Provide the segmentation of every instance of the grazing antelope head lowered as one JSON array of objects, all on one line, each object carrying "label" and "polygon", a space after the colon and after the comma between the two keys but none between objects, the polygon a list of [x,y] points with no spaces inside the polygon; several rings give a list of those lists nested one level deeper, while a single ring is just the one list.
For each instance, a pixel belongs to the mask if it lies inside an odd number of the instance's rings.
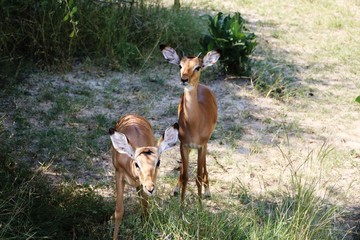
[{"label": "grazing antelope head lowered", "polygon": [[175,145],[178,138],[178,125],[176,124],[166,129],[165,132],[156,145],[151,125],[145,118],[137,115],[126,115],[117,122],[114,128],[110,128],[109,132],[112,144],[112,158],[115,169],[116,191],[116,206],[114,216],[115,222],[113,239],[118,239],[119,227],[124,211],[123,199],[125,182],[131,186],[136,188],[139,194],[144,215],[147,213],[148,197],[153,195],[156,190],[156,181],[159,165],[160,167],[160,157],[161,153]]},{"label": "grazing antelope head lowered", "polygon": [[160,48],[164,57],[169,63],[180,66],[180,76],[181,84],[185,86],[184,93],[181,98],[178,108],[178,117],[180,146],[180,150],[182,166],[177,187],[174,192],[176,194],[181,187],[181,199],[183,204],[185,195],[188,178],[189,154],[191,149],[197,149],[198,155],[197,177],[196,182],[198,189],[199,201],[201,205],[202,189],[202,184],[204,184],[205,190],[205,196],[210,196],[209,181],[206,165],[207,144],[216,125],[218,109],[215,96],[211,89],[206,86],[199,83],[200,75],[202,70],[216,63],[221,55],[215,51],[209,51],[202,60],[199,56],[183,56],[181,59],[174,49],[168,46],[161,45]]}]

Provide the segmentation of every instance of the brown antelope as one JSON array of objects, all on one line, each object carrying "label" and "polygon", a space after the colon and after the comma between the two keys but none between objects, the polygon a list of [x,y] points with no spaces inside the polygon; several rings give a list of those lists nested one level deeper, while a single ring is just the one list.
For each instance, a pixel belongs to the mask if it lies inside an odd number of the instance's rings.
[{"label": "brown antelope", "polygon": [[113,239],[118,239],[119,227],[124,211],[123,199],[125,182],[131,186],[136,188],[139,194],[144,215],[147,214],[148,197],[154,195],[156,188],[156,181],[158,169],[160,162],[159,158],[161,153],[175,145],[178,138],[177,124],[171,127],[167,128],[165,132],[156,145],[151,125],[145,118],[135,115],[126,115],[117,122],[114,128],[110,128],[109,132],[112,144],[112,158],[115,169],[116,191],[116,206],[114,216],[115,222]]},{"label": "brown antelope", "polygon": [[186,56],[180,58],[174,49],[167,46],[161,45],[160,48],[164,57],[167,61],[180,67],[181,84],[185,86],[184,93],[178,106],[178,117],[180,146],[181,160],[182,164],[178,184],[174,191],[175,195],[181,187],[181,201],[184,202],[185,195],[188,178],[189,154],[191,149],[198,149],[197,172],[197,177],[196,182],[198,190],[199,200],[201,205],[202,189],[203,182],[205,189],[204,197],[210,197],[209,180],[206,165],[207,144],[216,125],[217,119],[217,105],[214,93],[206,86],[199,83],[201,70],[216,63],[220,56],[219,52],[213,51],[208,52],[204,58],[200,60],[199,56],[194,57]]}]

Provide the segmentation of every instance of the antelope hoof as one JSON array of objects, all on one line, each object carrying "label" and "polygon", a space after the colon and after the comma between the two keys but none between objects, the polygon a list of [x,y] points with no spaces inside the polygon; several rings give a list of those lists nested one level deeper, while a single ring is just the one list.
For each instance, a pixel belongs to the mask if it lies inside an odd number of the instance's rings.
[{"label": "antelope hoof", "polygon": [[179,194],[180,189],[178,185],[174,188],[173,192],[173,196],[178,196]]},{"label": "antelope hoof", "polygon": [[208,199],[211,198],[211,194],[209,189],[205,189],[204,196],[203,194],[204,198]]}]

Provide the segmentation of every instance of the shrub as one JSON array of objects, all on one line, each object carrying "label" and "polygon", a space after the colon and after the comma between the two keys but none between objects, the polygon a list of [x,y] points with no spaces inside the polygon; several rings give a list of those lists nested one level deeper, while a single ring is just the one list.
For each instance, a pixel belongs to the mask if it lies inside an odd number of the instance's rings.
[{"label": "shrub", "polygon": [[61,67],[70,67],[74,61],[92,61],[96,64],[105,65],[115,69],[140,68],[150,61],[160,42],[166,42],[173,45],[181,43],[183,48],[191,48],[184,51],[198,50],[200,46],[198,42],[204,26],[192,9],[183,8],[175,12],[171,9],[161,7],[158,1],[147,1],[142,4],[136,4],[132,5],[128,2],[115,1],[57,0],[27,0],[17,1],[0,1],[0,58],[0,65],[5,67],[0,69],[0,81],[23,71],[24,66],[30,62],[29,66],[46,67],[50,66]]},{"label": "shrub", "polygon": [[256,37],[254,33],[248,31],[244,24],[244,20],[238,12],[232,17],[229,15],[225,17],[220,11],[216,16],[212,17],[209,15],[203,15],[209,19],[208,31],[210,35],[205,34],[200,38],[200,43],[206,52],[213,49],[218,49],[221,53],[220,63],[222,63],[223,69],[225,72],[248,76],[250,73],[250,60],[249,56],[254,50],[257,43],[255,40]]}]

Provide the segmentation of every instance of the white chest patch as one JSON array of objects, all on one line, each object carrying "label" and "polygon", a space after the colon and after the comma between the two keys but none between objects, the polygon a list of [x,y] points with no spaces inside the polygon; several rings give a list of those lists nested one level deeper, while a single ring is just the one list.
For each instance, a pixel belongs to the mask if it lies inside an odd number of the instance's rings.
[{"label": "white chest patch", "polygon": [[195,88],[191,85],[187,85],[184,89],[184,91],[185,91],[189,92],[193,90]]}]

